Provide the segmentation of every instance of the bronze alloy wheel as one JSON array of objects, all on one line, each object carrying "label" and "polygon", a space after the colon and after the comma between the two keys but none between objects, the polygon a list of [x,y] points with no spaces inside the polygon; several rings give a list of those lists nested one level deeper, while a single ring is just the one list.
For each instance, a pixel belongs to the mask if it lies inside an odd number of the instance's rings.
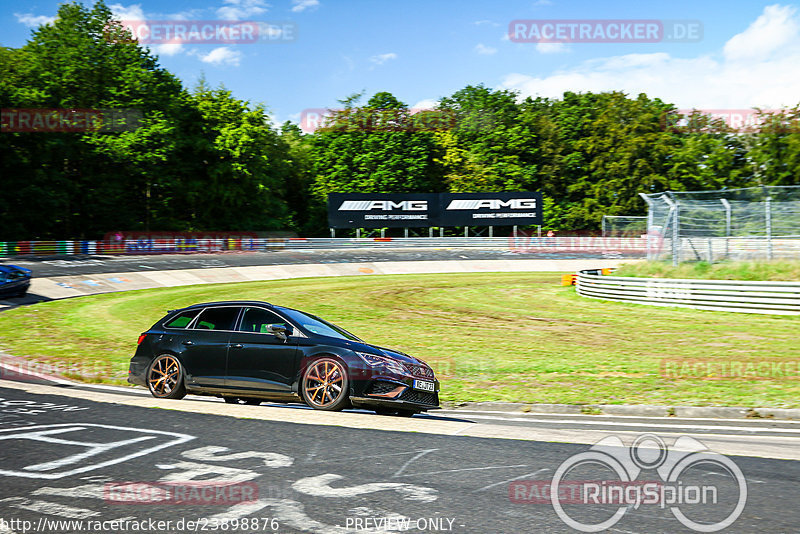
[{"label": "bronze alloy wheel", "polygon": [[309,405],[315,409],[333,411],[342,409],[349,404],[348,389],[349,382],[345,368],[342,363],[331,358],[322,358],[311,363],[303,375],[302,388],[304,398]]},{"label": "bronze alloy wheel", "polygon": [[181,365],[177,358],[168,354],[157,357],[152,363],[148,372],[147,379],[148,386],[153,396],[158,398],[177,399],[183,398],[186,392],[183,380],[183,370]]}]

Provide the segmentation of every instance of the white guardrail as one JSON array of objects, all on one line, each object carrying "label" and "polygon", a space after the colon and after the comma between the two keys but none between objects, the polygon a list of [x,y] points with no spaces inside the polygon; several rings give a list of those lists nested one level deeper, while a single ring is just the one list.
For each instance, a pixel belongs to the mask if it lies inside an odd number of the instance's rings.
[{"label": "white guardrail", "polygon": [[585,297],[650,305],[690,308],[704,310],[785,315],[800,315],[800,282],[784,282],[682,279],[667,279],[603,276],[584,271],[577,274],[576,289],[578,294]]}]

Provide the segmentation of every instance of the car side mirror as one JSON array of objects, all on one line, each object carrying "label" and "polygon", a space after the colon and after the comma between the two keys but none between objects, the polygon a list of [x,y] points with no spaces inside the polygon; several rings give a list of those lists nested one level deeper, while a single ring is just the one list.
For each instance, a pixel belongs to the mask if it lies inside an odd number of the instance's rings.
[{"label": "car side mirror", "polygon": [[283,324],[269,324],[266,329],[280,339],[286,340],[288,335],[291,335],[293,330],[290,326]]}]

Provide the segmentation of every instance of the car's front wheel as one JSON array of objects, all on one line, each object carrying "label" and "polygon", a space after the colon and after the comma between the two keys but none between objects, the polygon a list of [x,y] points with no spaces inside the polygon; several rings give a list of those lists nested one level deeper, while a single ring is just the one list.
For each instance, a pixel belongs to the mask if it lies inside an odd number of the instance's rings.
[{"label": "car's front wheel", "polygon": [[349,381],[344,364],[332,358],[322,358],[312,362],[303,373],[302,386],[303,396],[307,404],[313,408],[320,410],[337,411],[349,406],[348,392],[349,388]]},{"label": "car's front wheel", "polygon": [[176,357],[172,355],[166,354],[158,357],[153,361],[148,370],[147,377],[148,388],[153,396],[158,398],[173,399],[181,399],[186,395],[186,391],[184,383],[184,374],[182,366]]}]

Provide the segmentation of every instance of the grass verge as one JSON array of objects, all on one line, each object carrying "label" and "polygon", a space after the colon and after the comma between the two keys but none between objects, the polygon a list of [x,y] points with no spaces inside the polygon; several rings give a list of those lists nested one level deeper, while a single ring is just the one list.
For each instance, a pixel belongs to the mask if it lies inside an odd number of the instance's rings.
[{"label": "grass verge", "polygon": [[704,261],[683,263],[677,266],[664,262],[651,261],[622,265],[613,275],[618,276],[672,278],[734,280],[767,281],[800,281],[800,261],[756,261],[722,262],[712,264]]},{"label": "grass verge", "polygon": [[42,303],[0,312],[0,347],[14,355],[63,367],[72,367],[87,380],[117,383],[125,379],[129,357],[134,353],[137,336],[170,309],[205,301],[236,299],[258,299],[303,309],[327,318],[375,344],[396,348],[427,360],[442,378],[442,401],[506,401],[540,403],[626,403],[768,407],[800,407],[800,380],[776,377],[757,380],[683,377],[663,372],[668,363],[694,359],[718,363],[798,360],[796,339],[800,318],[661,308],[580,298],[571,287],[560,287],[560,273],[483,273],[469,274],[338,277],[178,287],[107,294]]}]

